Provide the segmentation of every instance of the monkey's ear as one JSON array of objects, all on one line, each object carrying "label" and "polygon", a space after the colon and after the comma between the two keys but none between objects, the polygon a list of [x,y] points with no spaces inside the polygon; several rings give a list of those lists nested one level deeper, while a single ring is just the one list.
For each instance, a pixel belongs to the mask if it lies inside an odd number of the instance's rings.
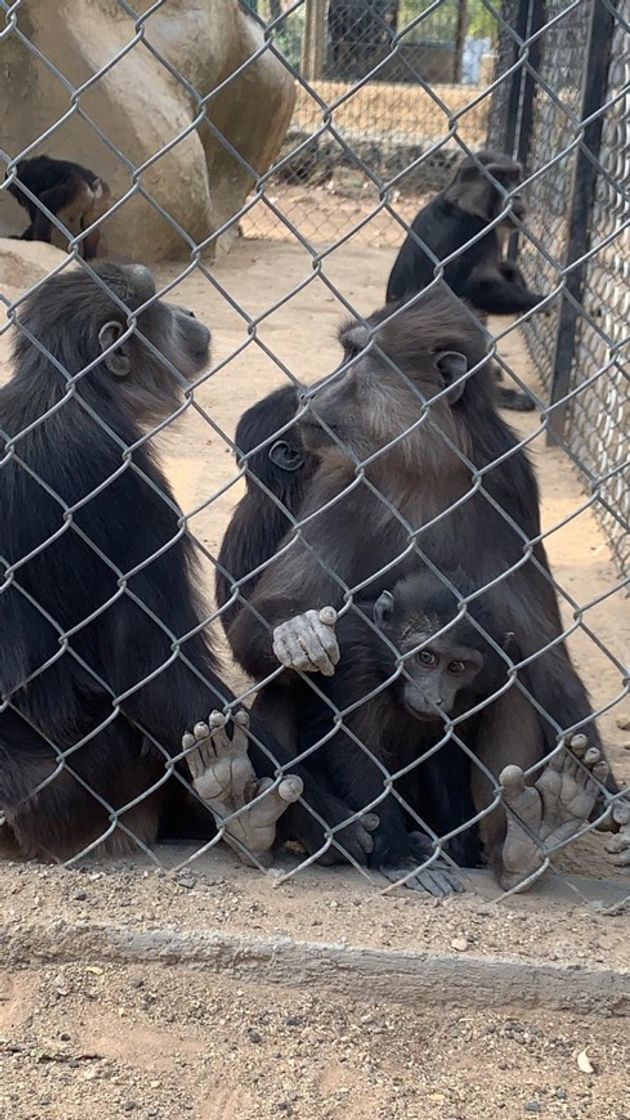
[{"label": "monkey's ear", "polygon": [[393,612],[394,604],[394,596],[388,591],[383,591],[375,603],[373,610],[373,617],[376,624],[380,626],[389,621]]},{"label": "monkey's ear", "polygon": [[443,351],[436,353],[434,361],[447,386],[454,386],[449,395],[449,403],[453,404],[460,399],[467,383],[462,379],[468,368],[467,356],[459,352],[451,351]]},{"label": "monkey's ear", "polygon": [[[122,347],[109,352],[104,359],[104,364],[112,375],[118,378],[122,378],[128,376],[130,369],[130,362],[124,348]],[[112,347],[125,331],[125,327],[119,321],[107,321],[100,329],[98,335],[99,344],[103,352]]]},{"label": "monkey's ear", "polygon": [[342,333],[340,340],[347,354],[354,355],[359,353],[367,347],[370,339],[370,333],[368,328],[362,325],[358,324]]},{"label": "monkey's ear", "polygon": [[286,441],[278,440],[269,448],[268,457],[271,462],[280,469],[284,471],[292,472],[297,470],[303,466],[304,461],[298,450]]}]

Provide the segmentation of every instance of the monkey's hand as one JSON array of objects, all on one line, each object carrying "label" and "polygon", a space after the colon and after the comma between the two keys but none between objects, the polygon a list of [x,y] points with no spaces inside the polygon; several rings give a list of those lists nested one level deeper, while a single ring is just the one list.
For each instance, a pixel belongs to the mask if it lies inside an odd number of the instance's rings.
[{"label": "monkey's hand", "polygon": [[616,801],[611,811],[612,820],[619,830],[605,845],[606,851],[613,855],[612,862],[617,866],[630,868],[630,801],[624,798]]},{"label": "monkey's hand", "polygon": [[334,627],[337,621],[337,614],[333,607],[327,606],[318,611],[311,609],[275,627],[273,634],[273,651],[279,662],[287,668],[305,672],[320,672],[326,676],[333,676],[340,654]]},{"label": "monkey's hand", "polygon": [[248,713],[243,710],[235,713],[231,739],[228,733],[226,718],[219,712],[212,712],[207,723],[198,723],[183,737],[182,744],[195,789],[211,810],[219,825],[225,823],[223,838],[237,853],[244,863],[268,864],[276,833],[276,822],[292,802],[302,795],[303,781],[296,775],[289,775],[277,783],[270,779],[258,780],[249,759],[247,732],[249,721]]}]

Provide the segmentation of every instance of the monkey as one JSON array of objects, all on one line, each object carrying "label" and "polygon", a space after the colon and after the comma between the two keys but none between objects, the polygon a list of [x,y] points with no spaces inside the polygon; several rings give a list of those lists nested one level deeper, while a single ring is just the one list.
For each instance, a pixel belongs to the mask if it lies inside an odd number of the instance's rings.
[{"label": "monkey", "polygon": [[[528,210],[520,187],[523,177],[522,165],[503,154],[490,151],[478,151],[473,157],[467,156],[460,161],[450,182],[434,199],[419,211],[393,265],[387,285],[386,300],[390,303],[409,298],[434,281],[436,263],[445,260],[485,229],[482,237],[460,253],[444,267],[444,280],[454,293],[474,306],[480,312],[484,323],[486,314],[517,314],[533,310],[545,297],[529,290],[519,266],[503,257],[502,241],[514,228],[512,216],[523,221]],[[499,387],[499,399],[502,406],[516,411],[531,411],[535,406],[530,397],[523,393]],[[505,191],[509,194],[511,211],[500,224],[487,229],[506,206]]]},{"label": "monkey", "polygon": [[[461,867],[475,867],[481,864],[481,851],[471,791],[471,760],[460,742],[474,755],[480,714],[465,715],[508,684],[509,659],[498,651],[516,652],[515,635],[499,633],[483,605],[473,601],[461,615],[455,595],[427,568],[404,578],[376,599],[358,596],[338,620],[336,636],[341,656],[334,675],[320,681],[326,701],[312,691],[298,712],[298,747],[301,752],[322,741],[313,757],[313,765],[355,811],[371,806],[381,822],[373,832],[374,848],[367,861],[396,883],[432,853],[426,830],[441,837],[461,828],[443,847]],[[443,868],[439,861],[430,867],[437,893],[448,893],[449,881],[442,883]],[[462,595],[468,590],[464,573],[444,573]],[[388,775],[401,775],[395,782],[396,795],[385,792]],[[453,735],[445,733],[445,715],[457,721]],[[341,711],[344,725],[335,732],[335,718]]]},{"label": "monkey", "polygon": [[[15,169],[17,179],[11,182],[7,189],[27,212],[31,223],[18,239],[51,243],[53,226],[51,221],[33,200],[22,189],[23,185],[44,204],[75,237],[90,227],[105,214],[109,206],[111,194],[108,184],[88,168],[70,161],[53,159],[45,154],[19,161]],[[101,228],[95,228],[80,241],[80,254],[86,259],[94,259],[97,255]]]},{"label": "monkey", "polygon": [[[459,299],[444,289],[428,289],[409,307],[383,309],[364,323],[350,323],[339,334],[345,357],[336,372],[304,395],[300,428],[305,446],[320,458],[299,510],[299,531],[288,533],[227,632],[234,656],[247,673],[261,681],[281,663],[285,674],[262,689],[253,710],[272,721],[276,738],[287,724],[286,739],[296,741],[295,722],[310,690],[304,674],[332,677],[340,657],[335,631],[336,614],[358,589],[376,597],[422,564],[442,572],[462,568],[472,589],[504,632],[516,631],[525,667],[518,675],[524,687],[512,688],[480,712],[477,757],[495,780],[510,766],[509,805],[519,800],[518,776],[562,746],[562,782],[583,755],[594,792],[619,791],[607,764],[587,693],[564,644],[558,605],[541,536],[537,482],[530,462],[495,407],[492,378],[482,327],[462,317]],[[499,805],[480,822],[483,853],[504,889],[524,880],[531,872],[533,854],[525,851],[503,808]],[[499,790],[477,767],[470,778],[476,812],[486,812]],[[575,726],[588,731],[590,746],[564,744],[562,732]],[[543,812],[543,825],[553,833],[556,809]],[[540,800],[538,784],[527,793]]]},{"label": "monkey", "polygon": [[300,507],[305,491],[316,465],[316,457],[304,447],[298,424],[293,423],[299,404],[299,390],[291,384],[274,391],[245,411],[237,425],[235,436],[238,465],[246,469],[246,493],[236,507],[219,551],[215,573],[215,591],[224,628],[228,629],[242,606],[242,596],[232,597],[232,586],[243,579],[245,591],[252,589],[259,575],[258,569],[273,553],[277,545],[293,524],[292,517]]},{"label": "monkey", "polygon": [[[274,741],[255,715],[249,720],[220,676],[220,664],[204,623],[209,614],[199,590],[195,546],[145,432],[180,409],[184,390],[210,360],[210,332],[191,312],[158,299],[152,274],[144,267],[98,263],[94,280],[81,266],[48,279],[24,300],[16,334],[13,376],[0,391],[0,505],[3,511],[0,543],[0,848],[22,858],[68,859],[93,844],[118,853],[137,841],[153,843],[166,820],[190,819],[190,834],[214,835],[214,819],[243,809],[230,837],[269,835],[281,813],[291,805],[295,836],[313,849],[326,843],[321,824],[312,811],[324,808],[335,825],[352,814],[311,779],[308,805],[295,801],[304,784],[288,750]],[[344,844],[363,858],[371,843],[368,831],[357,819],[343,830]],[[128,326],[129,315],[136,313],[137,325]]]}]

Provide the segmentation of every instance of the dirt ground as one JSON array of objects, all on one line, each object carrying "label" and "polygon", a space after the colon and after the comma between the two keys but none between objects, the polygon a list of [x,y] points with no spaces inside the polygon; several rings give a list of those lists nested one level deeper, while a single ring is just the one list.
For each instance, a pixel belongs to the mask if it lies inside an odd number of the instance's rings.
[{"label": "dirt ground", "polygon": [[[230,854],[210,854],[185,877],[114,865],[70,870],[7,866],[2,869],[3,903],[0,928],[0,1063],[0,1117],[10,1120],[78,1120],[91,1111],[105,1120],[125,1115],[162,1120],[261,1120],[282,1115],[307,1120],[512,1120],[529,1115],[596,1120],[630,1120],[628,1021],[517,1007],[484,1011],[391,1005],[385,1001],[347,998],[316,986],[286,988],[158,963],[123,967],[107,962],[8,965],[7,944],[30,924],[116,922],[128,929],[194,926],[397,948],[499,954],[568,964],[628,967],[628,915],[601,916],[579,900],[561,907],[543,895],[493,908],[473,893],[441,904],[409,893],[380,897],[373,884],[321,868],[273,890],[270,878],[237,866]],[[168,472],[193,530],[210,554],[215,555],[233,506],[242,493],[228,440],[243,409],[285,378],[282,362],[303,382],[315,380],[337,364],[336,328],[347,302],[366,313],[380,304],[393,252],[350,241],[315,266],[302,245],[244,240],[212,270],[216,286],[196,272],[179,284],[170,297],[193,308],[214,330],[214,371],[196,394],[196,405],[159,441]],[[548,449],[541,434],[529,445],[542,485],[546,542],[557,580],[566,593],[563,609],[567,623],[577,603],[597,641],[578,629],[571,639],[572,650],[597,707],[613,764],[621,779],[630,780],[629,734],[616,725],[630,710],[614,703],[622,691],[621,672],[601,645],[624,664],[630,644],[630,614],[601,533],[562,451]],[[587,837],[563,856],[562,867],[594,876],[612,874],[602,855],[602,837]],[[524,379],[536,389],[536,380],[517,333],[503,342],[503,352]],[[509,416],[523,435],[538,432],[538,419]],[[582,1072],[577,1056],[586,1049],[594,1072]],[[181,270],[174,265],[161,271],[160,281],[173,281]],[[212,564],[207,560],[204,573],[211,592]]]}]

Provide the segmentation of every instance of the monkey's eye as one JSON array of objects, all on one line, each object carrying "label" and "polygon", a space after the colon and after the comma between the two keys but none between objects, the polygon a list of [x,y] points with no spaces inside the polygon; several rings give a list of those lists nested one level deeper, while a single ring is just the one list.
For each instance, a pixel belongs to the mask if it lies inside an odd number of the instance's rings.
[{"label": "monkey's eye", "polygon": [[465,662],[460,660],[454,660],[448,664],[448,671],[453,674],[457,675],[461,674],[465,672],[467,667]]},{"label": "monkey's eye", "polygon": [[433,651],[427,649],[420,651],[417,655],[417,660],[422,664],[429,667],[437,665],[439,658]]},{"label": "monkey's eye", "polygon": [[303,459],[299,451],[287,442],[282,440],[278,440],[269,448],[268,455],[269,460],[276,466],[282,470],[287,471],[294,471],[299,469],[303,464]]}]

